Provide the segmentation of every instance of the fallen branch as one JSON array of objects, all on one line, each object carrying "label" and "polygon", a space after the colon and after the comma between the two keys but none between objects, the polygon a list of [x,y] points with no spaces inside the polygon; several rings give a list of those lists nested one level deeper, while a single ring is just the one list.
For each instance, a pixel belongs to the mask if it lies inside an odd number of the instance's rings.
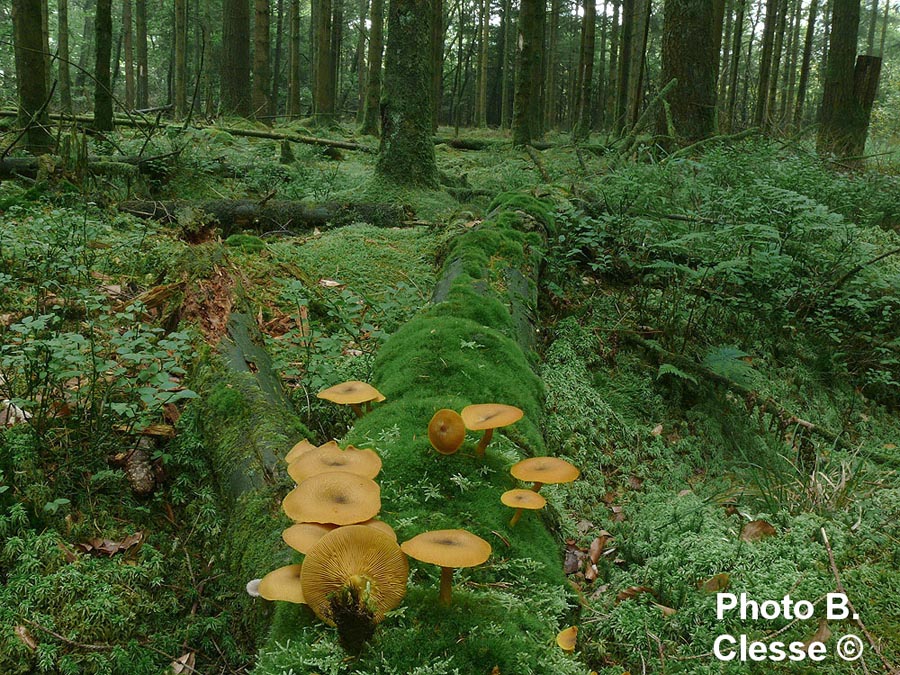
[{"label": "fallen branch", "polygon": [[552,183],[552,178],[544,165],[540,156],[532,145],[526,145],[525,148],[530,157],[539,171],[544,182],[548,183]]},{"label": "fallen branch", "polygon": [[755,407],[774,416],[782,428],[793,426],[802,428],[812,435],[816,435],[833,444],[850,449],[848,443],[837,433],[795,415],[771,397],[763,397],[759,393],[744,386],[703,366],[684,356],[671,352],[631,331],[624,331],[619,334],[630,342],[656,355],[662,362],[669,363],[684,371],[721,385],[743,398],[749,408]]},{"label": "fallen branch", "polygon": [[677,80],[674,78],[667,83],[649,103],[637,121],[623,139],[623,143],[622,147],[617,154],[617,159],[621,159],[628,156],[637,142],[638,136],[649,123],[661,103],[672,89],[676,86]]},{"label": "fallen branch", "polygon": [[200,214],[207,214],[218,223],[223,237],[244,230],[253,230],[262,233],[277,231],[295,232],[315,228],[335,227],[360,222],[386,227],[403,226],[411,217],[400,205],[369,203],[356,204],[335,202],[312,205],[294,201],[270,200],[263,203],[249,200],[219,200],[202,202],[196,201],[129,201],[118,204],[119,210],[143,218],[166,222],[176,222],[187,209]]},{"label": "fallen branch", "polygon": [[[160,166],[162,162],[178,155],[178,151],[150,157],[128,156],[115,155],[106,157],[102,156],[92,156],[87,159],[87,170],[95,173],[115,173],[125,168],[147,175],[159,175],[163,173]],[[55,170],[63,166],[62,160],[57,157],[44,158],[30,157],[16,157],[0,159],[0,179],[22,176],[33,179],[37,177],[41,168]]]}]

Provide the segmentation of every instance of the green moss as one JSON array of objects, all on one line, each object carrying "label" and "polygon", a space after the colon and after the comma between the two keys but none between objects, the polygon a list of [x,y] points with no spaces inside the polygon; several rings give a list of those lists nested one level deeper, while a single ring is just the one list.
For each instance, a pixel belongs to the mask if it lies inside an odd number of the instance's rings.
[{"label": "green moss", "polygon": [[244,234],[232,234],[224,241],[225,245],[234,248],[239,248],[248,253],[258,253],[266,248],[265,242],[257,236]]}]

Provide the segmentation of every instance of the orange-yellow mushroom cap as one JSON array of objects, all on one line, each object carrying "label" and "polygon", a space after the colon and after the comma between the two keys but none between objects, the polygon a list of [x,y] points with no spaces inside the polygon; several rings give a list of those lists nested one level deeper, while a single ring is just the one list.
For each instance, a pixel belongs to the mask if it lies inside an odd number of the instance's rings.
[{"label": "orange-yellow mushroom cap", "polygon": [[460,414],[450,409],[441,409],[436,412],[429,423],[428,430],[429,441],[436,451],[444,455],[455,454],[464,441],[466,433],[466,426]]},{"label": "orange-yellow mushroom cap", "polygon": [[348,381],[343,383],[329,387],[317,393],[317,397],[326,400],[339,404],[344,404],[355,405],[372,401],[377,402],[385,401],[385,397],[374,387],[367,383],[359,381]]},{"label": "orange-yellow mushroom cap", "polygon": [[546,504],[546,499],[541,495],[531,490],[523,489],[514,489],[506,492],[501,496],[501,502],[505,505],[510,507],[519,509],[538,510],[543,508]]},{"label": "orange-yellow mushroom cap", "polygon": [[510,470],[513,477],[526,482],[533,482],[543,484],[567,483],[573,481],[579,477],[581,471],[565,460],[554,457],[535,457],[523,460],[512,466]]},{"label": "orange-yellow mushroom cap", "polygon": [[317,447],[306,439],[303,439],[293,446],[284,458],[284,461],[289,464],[293,462],[303,454],[316,448]]},{"label": "orange-yellow mushroom cap", "polygon": [[476,566],[485,562],[491,554],[491,547],[489,543],[477,536],[465,530],[459,529],[430,531],[420,534],[405,542],[401,546],[404,553],[420,561],[445,567],[454,568],[460,568]]},{"label": "orange-yellow mushroom cap", "polygon": [[517,407],[503,404],[491,403],[487,404],[478,404],[466,406],[461,412],[461,416],[467,428],[474,431],[492,429],[508,426],[520,420],[523,416],[523,411]]},{"label": "orange-yellow mushroom cap", "polygon": [[310,477],[286,495],[282,503],[282,508],[289,517],[296,522],[331,523],[338,525],[349,525],[368,520],[377,515],[381,508],[380,487],[373,480],[345,472],[329,472]]},{"label": "orange-yellow mushroom cap", "polygon": [[305,604],[301,583],[302,566],[297,564],[280,567],[263,577],[258,586],[259,595],[268,600],[278,600],[301,604]]},{"label": "orange-yellow mushroom cap", "polygon": [[573,652],[575,648],[578,629],[577,626],[572,626],[559,632],[556,639],[558,646],[566,652]]},{"label": "orange-yellow mushroom cap", "polygon": [[341,450],[336,443],[327,445],[308,451],[288,466],[288,473],[298,484],[313,476],[323,473],[337,471],[352,473],[367,478],[374,479],[380,471],[382,466],[382,461],[372,449],[358,449],[348,445],[347,450]]}]

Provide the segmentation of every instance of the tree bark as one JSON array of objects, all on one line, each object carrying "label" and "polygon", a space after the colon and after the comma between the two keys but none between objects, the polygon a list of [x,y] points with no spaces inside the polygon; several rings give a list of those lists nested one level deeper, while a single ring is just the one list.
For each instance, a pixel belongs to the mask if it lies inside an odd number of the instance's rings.
[{"label": "tree bark", "polygon": [[253,67],[253,83],[252,106],[254,116],[265,116],[269,110],[270,66],[269,60],[270,44],[270,7],[269,0],[255,0],[254,44]]},{"label": "tree bark", "polygon": [[356,54],[357,74],[357,115],[356,120],[358,124],[362,124],[365,112],[366,88],[366,38],[367,34],[366,27],[366,19],[368,12],[368,0],[359,0],[358,34]]},{"label": "tree bark", "polygon": [[149,95],[148,88],[149,84],[148,63],[147,32],[146,0],[135,0],[135,29],[137,70],[136,93],[136,104],[139,109],[149,108]]},{"label": "tree bark", "polygon": [[515,59],[509,57],[515,52],[513,40],[516,31],[512,17],[512,0],[504,0],[503,19],[503,39],[501,69],[501,108],[500,113],[502,129],[510,128],[512,117],[513,84],[515,80]]},{"label": "tree bark", "polygon": [[[428,23],[422,26],[430,26],[430,37],[428,54],[430,54],[431,66],[430,70],[431,74],[432,124],[433,131],[437,131],[440,121],[442,106],[443,70],[443,53],[445,29],[444,20],[444,7],[443,0],[430,0],[430,11]],[[422,54],[417,58],[423,58]]]},{"label": "tree bark", "polygon": [[619,48],[620,32],[619,19],[621,0],[613,0],[613,13],[611,30],[610,61],[607,82],[607,117],[612,127],[620,123],[617,114],[618,92]]},{"label": "tree bark", "polygon": [[547,53],[546,84],[546,94],[545,127],[549,129],[557,128],[559,124],[561,95],[557,83],[557,76],[559,68],[559,24],[561,0],[551,0],[549,23],[549,37]]},{"label": "tree bark", "polygon": [[794,0],[794,13],[788,51],[789,57],[785,75],[782,81],[782,101],[779,113],[779,119],[783,125],[790,126],[790,118],[796,90],[796,74],[799,57],[799,48],[800,26],[802,11],[802,0]]},{"label": "tree bark", "polygon": [[18,111],[18,126],[29,129],[25,135],[26,150],[38,156],[52,149],[53,139],[46,126],[47,120],[46,110],[47,100],[45,61],[43,51],[41,0],[13,0],[13,28],[15,47],[16,80],[19,106]]},{"label": "tree bark", "polygon": [[187,112],[187,4],[186,0],[174,0],[174,65],[173,94],[174,114],[176,119],[183,119]]},{"label": "tree bark", "polygon": [[383,27],[384,19],[383,14],[384,0],[372,0],[370,10],[370,29],[368,51],[368,74],[366,88],[366,96],[365,111],[361,133],[373,135],[378,134],[378,122],[380,115],[383,45]]},{"label": "tree bark", "polygon": [[487,126],[487,90],[488,68],[488,54],[491,7],[490,0],[482,0],[481,23],[478,68],[478,90],[476,114],[476,126],[481,127]]},{"label": "tree bark", "polygon": [[94,113],[94,129],[101,131],[113,130],[113,101],[111,91],[110,65],[112,34],[111,0],[97,0],[95,20],[96,41],[95,64]]},{"label": "tree bark", "polygon": [[[715,49],[717,41],[714,36],[717,29],[721,34],[721,24],[717,20],[712,4],[706,0],[665,0],[662,46],[662,82],[667,83],[674,79],[678,82],[667,98],[674,130],[679,139],[691,144],[715,133],[716,114],[718,53]],[[659,134],[664,135],[668,134],[665,115],[661,116]]]},{"label": "tree bark", "polygon": [[868,26],[867,45],[867,49],[866,54],[871,55],[875,55],[875,39],[877,23],[879,15],[879,7],[878,0],[872,0]]},{"label": "tree bark", "polygon": [[[580,87],[578,94],[577,118],[574,130],[574,138],[580,140],[588,138],[591,129],[592,93],[596,19],[596,0],[584,0],[583,6],[584,10],[582,25],[582,32],[581,49],[579,63],[579,72]],[[550,68],[554,64],[550,63]]]},{"label": "tree bark", "polygon": [[62,113],[73,113],[71,86],[68,15],[68,0],[58,0],[58,28],[57,33],[59,58],[58,73],[58,78],[60,94],[60,105]]},{"label": "tree bark", "polygon": [[331,46],[331,54],[330,58],[332,71],[331,72],[330,93],[332,100],[332,116],[338,113],[338,93],[342,90],[341,82],[342,68],[341,70],[344,21],[343,16],[343,8],[344,0],[332,0],[332,13],[330,42]]},{"label": "tree bark", "polygon": [[334,72],[332,61],[331,39],[332,35],[332,0],[313,0],[315,5],[313,31],[314,70],[313,91],[313,114],[318,122],[330,122],[334,112],[334,91],[332,87]]},{"label": "tree bark", "polygon": [[731,131],[735,124],[735,113],[738,89],[738,76],[741,56],[745,11],[747,0],[737,0],[737,15],[734,22],[733,35],[733,44],[731,54],[731,61],[729,69],[728,99],[725,118],[726,122],[725,127],[727,131]]},{"label": "tree bark", "polygon": [[221,61],[221,87],[220,98],[223,111],[227,114],[234,114],[244,117],[251,117],[250,64],[250,19],[249,0],[223,0],[223,45]]},{"label": "tree bark", "polygon": [[626,124],[630,127],[636,124],[639,116],[643,97],[646,51],[651,12],[651,0],[635,0],[635,11],[631,26],[632,30],[628,63],[629,72],[627,81],[626,98]]},{"label": "tree bark", "polygon": [[123,39],[125,70],[125,105],[128,110],[135,109],[135,90],[134,67],[133,33],[132,24],[132,4],[131,0],[123,0],[122,10]]},{"label": "tree bark", "polygon": [[384,95],[381,110],[381,145],[375,172],[382,178],[399,183],[434,188],[439,183],[432,137],[433,122],[432,97],[434,80],[432,59],[422,57],[431,54],[432,32],[421,29],[433,24],[432,4],[418,0],[391,0],[389,7]]},{"label": "tree bark", "polygon": [[272,118],[273,124],[279,112],[280,85],[282,68],[283,38],[284,10],[284,0],[277,0],[276,9],[276,29],[274,53],[271,70],[272,74],[270,95],[269,100],[269,116]]},{"label": "tree bark", "polygon": [[778,20],[773,47],[772,62],[766,108],[765,126],[769,128],[773,127],[776,121],[775,116],[781,62],[783,51],[784,38],[786,31],[789,4],[789,0],[779,0]]},{"label": "tree bark", "polygon": [[[860,104],[854,93],[854,63],[856,59],[858,29],[860,18],[860,0],[833,0],[830,41],[825,74],[821,121],[817,139],[817,149],[820,154],[831,154],[844,158],[862,154],[859,150],[859,128],[866,125]],[[863,145],[866,137],[863,129]]]},{"label": "tree bark", "polygon": [[541,75],[539,53],[542,44],[541,17],[545,10],[545,0],[521,0],[518,28],[518,41],[515,94],[512,127],[514,145],[521,146],[529,144],[535,136],[532,116],[534,100],[539,97],[538,82]]}]

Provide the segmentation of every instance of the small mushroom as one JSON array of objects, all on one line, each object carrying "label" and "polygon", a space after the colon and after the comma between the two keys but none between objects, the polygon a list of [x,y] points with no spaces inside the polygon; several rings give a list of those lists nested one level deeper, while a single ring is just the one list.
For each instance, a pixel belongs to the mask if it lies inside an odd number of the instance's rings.
[{"label": "small mushroom", "polygon": [[402,551],[414,559],[441,567],[441,576],[439,600],[442,604],[450,605],[453,569],[476,566],[485,562],[491,554],[491,547],[488,542],[465,530],[452,529],[431,531],[420,534],[405,542],[401,546]]},{"label": "small mushroom", "polygon": [[523,411],[516,407],[503,404],[479,404],[466,406],[462,411],[461,415],[467,429],[475,431],[484,430],[484,434],[476,449],[477,457],[483,457],[485,449],[492,439],[494,429],[510,425],[523,418]]},{"label": "small mushroom", "polygon": [[556,639],[557,645],[564,651],[568,653],[574,652],[575,648],[578,629],[577,626],[572,626],[559,632]]},{"label": "small mushroom", "polygon": [[510,527],[515,526],[522,514],[523,510],[538,510],[543,508],[546,504],[546,499],[542,496],[531,490],[521,489],[514,489],[506,492],[501,496],[501,500],[504,505],[517,509],[509,522]]},{"label": "small mushroom", "polygon": [[390,536],[371,527],[353,525],[336,529],[323,537],[306,556],[301,577],[301,583],[306,602],[319,618],[330,625],[336,626],[341,643],[349,652],[358,653],[388,612],[399,605],[405,595],[408,573],[408,561],[400,548]]},{"label": "small mushroom", "polygon": [[302,564],[295,564],[279,568],[264,576],[259,583],[257,590],[260,596],[268,600],[278,600],[301,604],[306,604],[301,585]]},{"label": "small mushroom", "polygon": [[342,450],[335,444],[330,443],[305,453],[295,461],[288,466],[288,473],[298,484],[315,475],[322,473],[336,471],[346,472],[373,479],[378,475],[382,466],[382,461],[372,449],[358,449],[348,445],[347,450]]},{"label": "small mushroom", "polygon": [[554,457],[535,457],[523,460],[512,466],[510,470],[512,476],[525,482],[534,482],[533,491],[538,492],[544,484],[554,484],[571,482],[579,477],[581,471],[565,460]]},{"label": "small mushroom", "polygon": [[380,487],[373,480],[345,472],[327,472],[308,478],[286,495],[282,503],[283,510],[294,522],[307,523],[329,523],[339,525],[350,525],[371,519],[381,510]]},{"label": "small mushroom", "polygon": [[293,462],[302,455],[316,448],[317,447],[306,439],[303,439],[296,444],[295,444],[285,457],[284,460],[288,465]]},{"label": "small mushroom", "polygon": [[428,430],[429,441],[434,449],[441,454],[447,455],[454,454],[464,442],[466,433],[466,426],[460,414],[450,409],[441,409],[436,412],[429,423]]},{"label": "small mushroom", "polygon": [[361,404],[366,404],[367,411],[371,409],[372,402],[380,402],[386,399],[375,387],[360,381],[349,381],[324,389],[318,393],[316,397],[342,405],[350,405],[357,417],[362,417],[364,413]]}]

